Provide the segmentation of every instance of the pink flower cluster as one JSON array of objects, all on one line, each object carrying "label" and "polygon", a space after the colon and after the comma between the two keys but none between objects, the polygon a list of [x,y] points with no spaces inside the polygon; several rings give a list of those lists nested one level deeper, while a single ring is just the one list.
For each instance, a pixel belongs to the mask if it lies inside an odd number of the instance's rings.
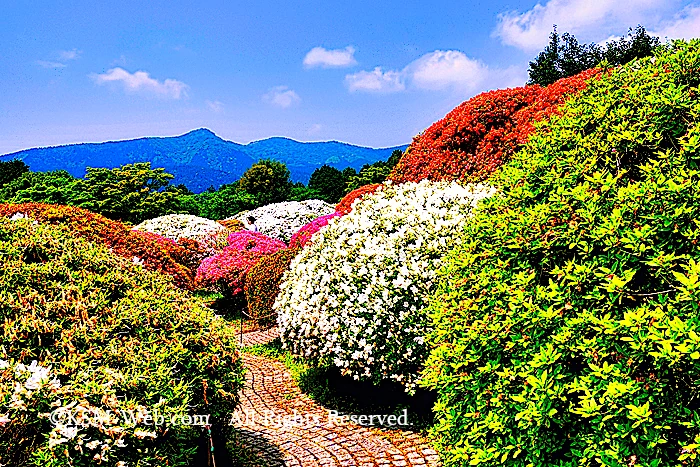
[{"label": "pink flower cluster", "polygon": [[304,246],[309,240],[313,234],[317,232],[323,227],[327,225],[330,219],[341,216],[343,214],[336,211],[334,213],[319,217],[304,226],[290,238],[290,248],[303,248]]},{"label": "pink flower cluster", "polygon": [[200,286],[215,288],[219,288],[232,295],[236,295],[242,292],[245,285],[245,278],[248,270],[258,262],[263,257],[288,247],[284,242],[271,238],[260,233],[244,230],[230,234],[228,238],[229,245],[220,253],[211,257],[204,259],[197,270],[196,283]]},{"label": "pink flower cluster", "polygon": [[280,240],[274,239],[259,232],[254,232],[246,230],[243,230],[231,233],[228,237],[228,248],[232,248],[238,250],[243,250],[266,254],[271,254],[288,246]]}]

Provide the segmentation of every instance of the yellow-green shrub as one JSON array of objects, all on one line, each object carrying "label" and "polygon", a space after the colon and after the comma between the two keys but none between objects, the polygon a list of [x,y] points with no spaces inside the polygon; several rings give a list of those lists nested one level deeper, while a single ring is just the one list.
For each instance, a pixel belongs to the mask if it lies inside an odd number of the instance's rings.
[{"label": "yellow-green shrub", "polygon": [[[0,415],[10,419],[0,425],[0,465],[64,466],[117,465],[120,460],[131,466],[160,465],[187,466],[202,428],[179,425],[167,426],[130,425],[123,420],[91,424],[74,432],[41,415],[60,408],[66,410],[114,410],[121,414],[142,410],[169,416],[212,414],[212,419],[227,422],[226,416],[235,409],[238,399],[237,392],[242,383],[242,367],[235,346],[235,331],[187,293],[173,286],[169,279],[113,254],[104,247],[73,236],[66,227],[37,224],[30,219],[12,220],[0,217],[0,386]],[[12,370],[19,362],[27,366],[35,359],[39,365],[51,368],[49,379],[57,378],[60,384],[40,393],[20,391],[30,410],[23,410],[12,402],[17,393],[13,379],[20,377]]]},{"label": "yellow-green shrub", "polygon": [[434,434],[448,466],[484,465],[533,466],[615,465],[624,466],[696,465],[700,442],[700,194],[700,98],[700,41],[677,43],[652,57],[606,72],[568,102],[493,181],[500,193],[486,202],[467,226],[464,245],[454,251],[442,275],[443,283],[432,305],[436,330],[431,337],[433,350],[424,375],[424,385],[439,391]]}]

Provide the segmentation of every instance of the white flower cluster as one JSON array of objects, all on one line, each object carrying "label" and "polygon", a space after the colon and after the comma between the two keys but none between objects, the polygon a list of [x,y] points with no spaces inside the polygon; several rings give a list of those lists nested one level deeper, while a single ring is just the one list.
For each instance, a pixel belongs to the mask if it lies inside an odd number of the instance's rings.
[{"label": "white flower cluster", "polygon": [[211,256],[220,252],[227,243],[227,237],[230,232],[223,226],[217,222],[204,218],[192,215],[180,214],[171,214],[148,220],[134,227],[133,230],[139,230],[157,234],[176,242],[183,238],[194,240],[198,241],[206,252],[206,256]]},{"label": "white flower cluster", "polygon": [[126,463],[115,459],[115,455],[119,449],[127,447],[126,440],[131,437],[138,439],[146,437],[156,437],[156,433],[142,428],[152,429],[139,414],[148,413],[145,407],[136,404],[134,411],[137,415],[133,420],[133,426],[124,427],[124,419],[118,416],[112,411],[118,407],[119,400],[114,394],[101,398],[106,408],[97,407],[85,401],[68,401],[75,395],[69,386],[62,386],[50,367],[41,366],[35,360],[28,366],[18,362],[14,364],[0,358],[0,431],[7,425],[16,424],[15,428],[10,427],[8,431],[22,433],[20,426],[33,424],[39,419],[48,419],[52,428],[46,439],[48,449],[64,451],[69,448],[104,465],[104,461],[111,460],[115,467],[126,467]]},{"label": "white flower cluster", "polygon": [[244,211],[231,218],[246,222],[247,217],[251,216],[255,218],[255,224],[260,232],[270,237],[278,239],[288,243],[292,235],[305,225],[317,218],[335,212],[335,206],[320,200],[306,200],[301,202],[293,201],[270,204],[251,211]]},{"label": "white flower cluster", "polygon": [[384,189],[362,198],[348,215],[330,220],[328,226],[315,234],[312,240],[292,262],[289,271],[285,274],[275,306],[278,312],[278,321],[284,346],[297,355],[334,362],[343,372],[356,378],[391,379],[401,382],[409,391],[415,388],[418,372],[426,356],[424,337],[429,329],[429,319],[425,310],[443,256],[460,240],[463,224],[481,199],[490,196],[496,190],[484,185],[463,185],[425,180],[419,183],[407,183],[394,186],[387,184]]}]

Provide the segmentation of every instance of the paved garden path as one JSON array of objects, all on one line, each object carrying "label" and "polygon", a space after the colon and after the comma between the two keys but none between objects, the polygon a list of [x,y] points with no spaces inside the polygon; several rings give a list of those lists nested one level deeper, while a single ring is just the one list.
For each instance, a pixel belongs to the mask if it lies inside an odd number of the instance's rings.
[{"label": "paved garden path", "polygon": [[[271,467],[281,466],[310,467],[354,466],[359,467],[382,466],[440,466],[438,455],[430,446],[425,438],[414,432],[362,426],[348,422],[344,424],[336,419],[329,419],[329,412],[300,391],[283,364],[275,360],[243,353],[243,361],[246,368],[246,383],[241,395],[241,403],[233,419],[237,432],[237,441],[266,462]],[[243,336],[243,346],[255,345],[273,340],[278,334],[277,329],[251,332]]]}]

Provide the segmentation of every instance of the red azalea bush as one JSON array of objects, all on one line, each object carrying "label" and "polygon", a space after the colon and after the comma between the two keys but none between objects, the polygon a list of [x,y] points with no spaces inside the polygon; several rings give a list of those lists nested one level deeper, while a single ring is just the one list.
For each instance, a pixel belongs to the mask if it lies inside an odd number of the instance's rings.
[{"label": "red azalea bush", "polygon": [[352,209],[352,205],[355,200],[367,194],[373,193],[383,185],[381,184],[369,184],[356,189],[347,194],[338,204],[336,207],[336,211],[343,215],[348,214]]},{"label": "red azalea bush", "polygon": [[562,79],[546,87],[537,85],[484,92],[464,102],[415,138],[388,179],[398,183],[410,181],[416,182],[426,178],[433,180],[460,180],[474,182],[483,181],[514,154],[527,140],[534,130],[534,124],[547,118],[556,112],[569,96],[585,88],[587,81],[599,74],[599,70],[591,69],[572,77]]},{"label": "red azalea bush", "polygon": [[193,285],[193,269],[187,266],[189,254],[186,249],[159,235],[133,231],[122,223],[78,207],[35,203],[24,203],[20,204],[0,204],[0,216],[9,217],[19,213],[42,223],[67,226],[74,235],[94,243],[106,245],[116,255],[131,259],[142,264],[146,269],[161,272],[171,276],[178,287],[191,289]]},{"label": "red azalea bush", "polygon": [[256,232],[245,230],[231,233],[228,237],[229,248],[240,250],[246,250],[264,254],[270,254],[287,247],[285,243],[280,240],[274,239],[259,232]]},{"label": "red azalea bush", "polygon": [[263,257],[253,266],[249,269],[246,276],[244,288],[249,314],[254,320],[269,320],[274,316],[273,305],[279,292],[279,286],[284,274],[289,268],[290,263],[300,249],[291,247]]},{"label": "red azalea bush", "polygon": [[327,225],[330,219],[341,216],[340,212],[336,211],[334,213],[319,217],[304,226],[290,238],[290,248],[302,248],[309,240],[313,234],[317,232],[323,227]]}]

